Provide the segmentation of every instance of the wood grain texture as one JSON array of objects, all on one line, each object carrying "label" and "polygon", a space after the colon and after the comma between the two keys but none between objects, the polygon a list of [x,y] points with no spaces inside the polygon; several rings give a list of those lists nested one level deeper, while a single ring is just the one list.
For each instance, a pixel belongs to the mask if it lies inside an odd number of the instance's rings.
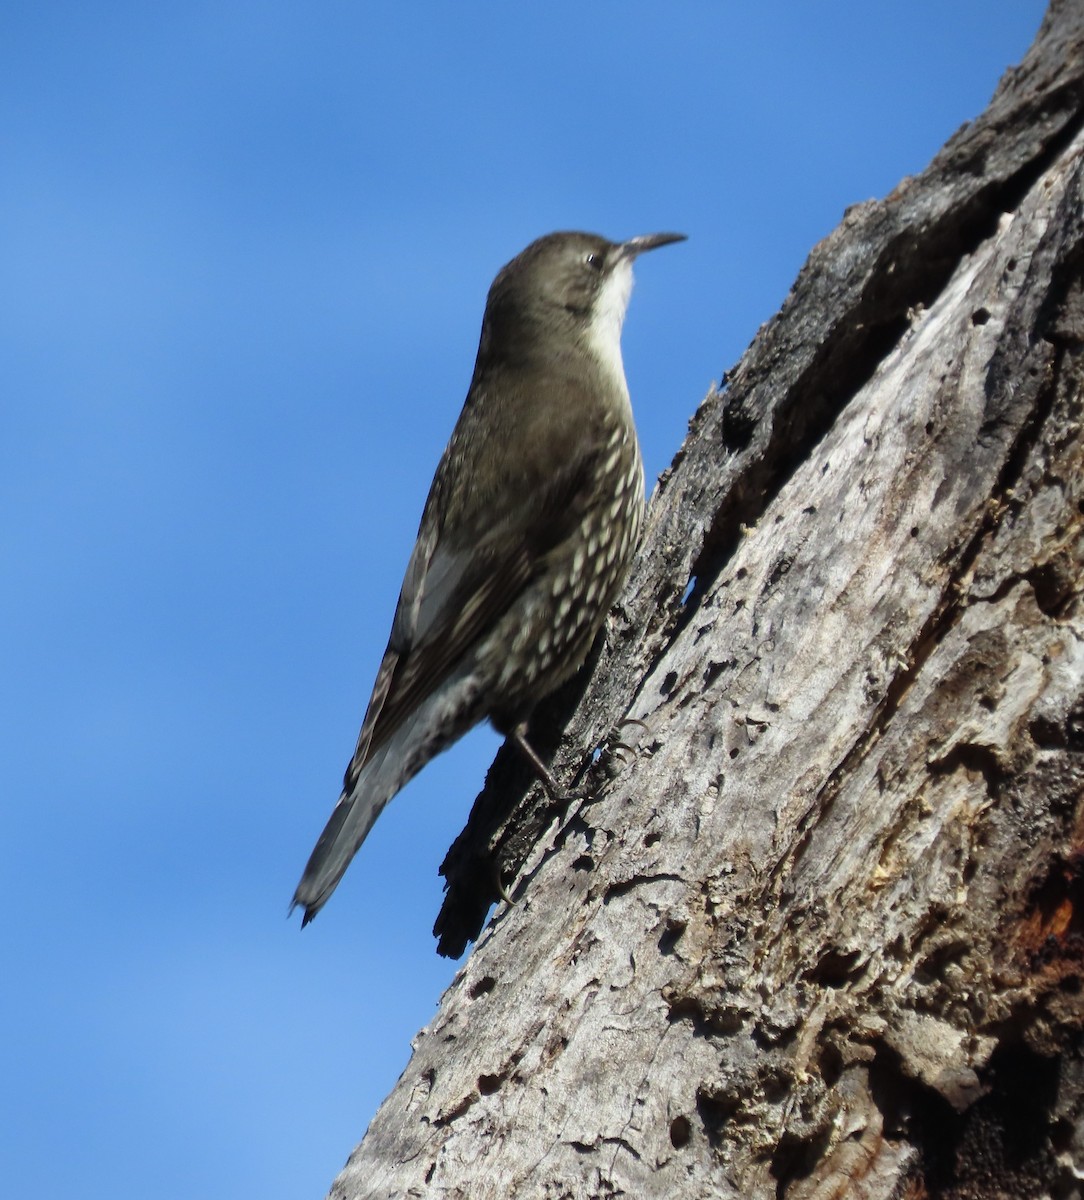
[{"label": "wood grain texture", "polygon": [[[985,115],[959,132],[926,170],[881,202],[859,205],[813,253],[783,308],[692,421],[689,438],[653,496],[644,548],[590,675],[547,705],[534,730],[567,780],[581,774],[591,798],[560,812],[523,787],[519,765],[503,754],[444,868],[450,889],[437,925],[444,951],[457,953],[480,931],[500,873],[519,901],[499,908],[416,1044],[413,1059],[332,1190],[332,1197],[733,1197],[1068,1196],[1084,1167],[1084,611],[1081,606],[1084,553],[1084,15],[1079,4],[1054,3],[1026,61],[1006,76]],[[593,766],[584,747],[611,747]]]}]

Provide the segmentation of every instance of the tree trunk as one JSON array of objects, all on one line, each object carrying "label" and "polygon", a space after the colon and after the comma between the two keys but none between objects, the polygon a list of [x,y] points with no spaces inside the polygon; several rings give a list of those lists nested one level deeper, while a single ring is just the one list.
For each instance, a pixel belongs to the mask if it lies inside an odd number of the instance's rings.
[{"label": "tree trunk", "polygon": [[606,746],[578,778],[588,799],[555,811],[504,751],[444,869],[450,888],[437,924],[443,952],[458,953],[481,930],[499,876],[513,889],[416,1042],[412,1060],[331,1191],[333,1197],[586,1198],[1066,1197],[1084,1175],[1084,678],[1082,400],[1084,345],[1084,10],[1055,1],[1024,64],[1007,74],[984,116],[957,133],[922,176],[905,180],[886,201],[857,206],[812,254],[781,311],[695,417],[688,440],[653,495],[643,551],[590,675],[546,705],[534,727],[562,779],[574,781],[587,747]]}]

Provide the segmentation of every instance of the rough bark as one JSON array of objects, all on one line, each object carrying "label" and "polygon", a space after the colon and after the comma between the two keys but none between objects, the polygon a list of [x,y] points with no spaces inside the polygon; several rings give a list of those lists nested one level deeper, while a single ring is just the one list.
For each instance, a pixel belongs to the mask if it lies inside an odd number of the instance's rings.
[{"label": "rough bark", "polygon": [[[644,549],[591,674],[540,712],[534,737],[554,749],[559,777],[579,779],[590,799],[555,811],[503,752],[444,868],[450,889],[437,926],[443,952],[458,953],[480,931],[500,874],[519,902],[501,906],[416,1044],[412,1060],[331,1191],[333,1197],[841,1197],[1076,1196],[1084,1170],[1084,620],[1081,601],[1084,548],[1084,11],[1054,2],[1024,64],[1007,74],[984,116],[959,131],[929,167],[881,202],[859,205],[812,254],[783,308],[693,420],[688,440],[653,495]],[[581,770],[584,746],[607,746]]]}]

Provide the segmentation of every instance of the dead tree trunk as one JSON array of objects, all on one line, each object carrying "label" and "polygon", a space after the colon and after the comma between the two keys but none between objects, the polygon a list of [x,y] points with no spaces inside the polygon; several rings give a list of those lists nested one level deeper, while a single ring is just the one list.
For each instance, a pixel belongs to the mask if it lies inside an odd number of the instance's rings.
[{"label": "dead tree trunk", "polygon": [[565,779],[613,729],[636,753],[612,746],[584,774],[590,799],[562,814],[522,788],[514,762],[502,755],[445,867],[450,892],[437,924],[444,951],[458,953],[479,930],[494,893],[495,862],[519,903],[501,906],[331,1193],[335,1197],[787,1197],[1027,1197],[1076,1195],[1084,1172],[1084,614],[1081,603],[1084,550],[1084,12],[1079,2],[1055,2],[1026,61],[1006,76],[985,115],[956,134],[923,175],[905,181],[886,201],[859,205],[810,257],[782,310],[696,415],[688,440],[653,496],[644,550],[589,681],[547,706],[535,737],[550,738]]}]

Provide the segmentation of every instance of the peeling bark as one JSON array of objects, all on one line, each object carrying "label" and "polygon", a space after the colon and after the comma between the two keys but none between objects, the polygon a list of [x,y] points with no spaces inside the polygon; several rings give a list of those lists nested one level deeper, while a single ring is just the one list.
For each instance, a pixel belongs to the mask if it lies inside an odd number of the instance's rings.
[{"label": "peeling bark", "polygon": [[519,903],[501,906],[416,1044],[413,1059],[332,1190],[333,1197],[749,1197],[753,1198],[1075,1196],[1084,1172],[1084,584],[1084,11],[1054,2],[1026,61],[1006,76],[986,112],[884,201],[857,206],[811,256],[782,309],[692,421],[689,437],[653,495],[643,551],[591,671],[540,711],[532,737],[590,798],[555,811],[503,751],[443,869],[450,887],[436,927],[442,952],[457,954],[479,933],[502,878]]}]

